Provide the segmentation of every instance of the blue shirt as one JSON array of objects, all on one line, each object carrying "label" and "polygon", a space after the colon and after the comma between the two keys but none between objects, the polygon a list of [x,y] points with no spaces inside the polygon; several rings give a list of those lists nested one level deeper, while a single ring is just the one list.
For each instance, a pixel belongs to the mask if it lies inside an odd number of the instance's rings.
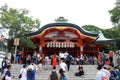
[{"label": "blue shirt", "polygon": [[36,70],[29,71],[28,69],[27,74],[27,80],[35,80],[35,76]]}]

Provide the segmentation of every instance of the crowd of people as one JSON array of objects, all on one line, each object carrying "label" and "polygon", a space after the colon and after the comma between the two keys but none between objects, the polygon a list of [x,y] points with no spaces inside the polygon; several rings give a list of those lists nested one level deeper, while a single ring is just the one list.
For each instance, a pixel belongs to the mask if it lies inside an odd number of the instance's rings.
[{"label": "crowd of people", "polygon": [[98,71],[96,76],[96,80],[120,80],[120,70],[118,66],[114,66],[113,62],[112,64],[111,62],[110,64],[106,66],[107,65],[99,64],[97,67]]},{"label": "crowd of people", "polygon": [[[52,65],[52,69],[51,73],[48,77],[48,80],[67,80],[67,77],[65,73],[66,73],[66,69],[68,71],[70,70],[70,66],[71,64],[74,65],[79,65],[78,70],[77,72],[76,70],[75,76],[84,76],[85,73],[83,68],[82,65],[90,65],[88,64],[93,65],[98,65],[97,70],[98,68],[98,72],[96,76],[96,80],[120,80],[120,72],[117,67],[114,67],[113,62],[112,56],[113,56],[111,53],[109,58],[104,55],[101,56],[101,60],[102,61],[98,62],[97,57],[93,56],[88,56],[84,54],[83,56],[81,53],[81,55],[77,57],[73,57],[71,54],[66,51],[65,53],[61,52],[60,51],[58,56],[56,53],[53,55],[47,56],[49,55],[44,56],[41,54],[39,54],[35,51],[31,57],[31,55],[27,55],[26,60],[23,64],[23,68],[20,70],[20,74],[23,76],[19,78],[21,79],[19,80],[35,80],[35,75],[38,70],[41,74],[42,72],[42,67],[43,65],[47,67],[47,65],[51,64]],[[2,62],[1,76],[2,75],[4,74],[5,78],[5,80],[13,80],[11,79],[15,77],[13,76],[12,76],[10,71],[12,66],[13,61],[9,60],[11,59],[5,58]],[[57,73],[56,66],[59,65],[60,67]],[[106,65],[106,64],[110,66],[108,67],[106,67],[102,65]],[[20,59],[18,58],[20,57],[16,57],[16,60]],[[16,61],[17,64],[19,64],[19,61]],[[116,74],[117,76],[114,75]]]}]

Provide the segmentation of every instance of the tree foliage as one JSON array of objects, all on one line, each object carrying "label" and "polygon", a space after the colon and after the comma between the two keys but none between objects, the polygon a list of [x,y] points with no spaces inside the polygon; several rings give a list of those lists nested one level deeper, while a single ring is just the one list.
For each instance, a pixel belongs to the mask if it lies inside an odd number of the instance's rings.
[{"label": "tree foliage", "polygon": [[101,30],[101,29],[93,25],[85,25],[81,27],[88,31],[97,31]]},{"label": "tree foliage", "polygon": [[[97,27],[93,25],[86,25],[82,26],[85,30],[90,31],[96,33],[94,32],[99,33],[99,31],[103,31],[102,32],[106,38],[117,39],[119,32],[115,32],[119,29],[110,28],[112,29],[102,29]],[[113,50],[115,50],[114,44],[110,44],[112,45],[108,47],[108,44],[103,44],[101,48],[100,47],[100,51],[104,51],[107,52],[112,49]],[[118,47],[118,46],[117,45],[117,47]]]},{"label": "tree foliage", "polygon": [[31,16],[30,18],[28,15],[29,11],[25,9],[19,9],[9,8],[6,4],[0,8],[0,23],[2,26],[3,27],[7,29],[9,29],[9,40],[7,40],[11,42],[8,42],[9,46],[9,49],[11,45],[12,47],[11,40],[13,40],[15,38],[20,38],[20,46],[27,46],[29,48],[35,48],[35,45],[31,42],[30,38],[25,36],[25,34],[27,34],[35,30],[36,29],[38,29],[40,25],[40,21],[37,19],[33,20]]},{"label": "tree foliage", "polygon": [[120,2],[117,2],[115,7],[111,10],[109,12],[111,16],[111,20],[115,26],[116,23],[117,24],[117,26],[120,20]]}]

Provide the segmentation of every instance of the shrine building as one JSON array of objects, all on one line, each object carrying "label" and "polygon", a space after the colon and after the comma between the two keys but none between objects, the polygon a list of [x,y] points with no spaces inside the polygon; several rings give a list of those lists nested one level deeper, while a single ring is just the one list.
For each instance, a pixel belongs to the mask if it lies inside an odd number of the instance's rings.
[{"label": "shrine building", "polygon": [[[113,39],[109,39],[105,38],[103,34],[101,33],[103,32],[97,32],[97,33],[84,30],[84,29],[79,26],[75,24],[69,23],[66,21],[68,20],[63,18],[65,17],[60,17],[54,21],[57,21],[54,23],[47,24],[42,27],[38,30],[37,31],[30,34],[29,35],[31,36],[31,40],[36,44],[37,44],[37,48],[35,49],[36,51],[44,54],[45,55],[53,55],[54,53],[58,54],[61,51],[66,52],[66,51],[72,55],[73,56],[80,56],[80,54],[85,54],[91,56],[96,56],[99,60],[100,56],[100,53],[99,55],[100,49],[100,47],[105,43],[111,43],[115,41]],[[27,49],[23,48],[23,51],[24,55],[28,53],[29,51]]]}]

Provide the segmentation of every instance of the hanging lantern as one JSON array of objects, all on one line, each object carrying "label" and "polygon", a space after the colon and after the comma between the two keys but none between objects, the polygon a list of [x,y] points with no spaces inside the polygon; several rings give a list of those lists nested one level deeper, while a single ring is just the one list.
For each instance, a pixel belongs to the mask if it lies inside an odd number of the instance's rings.
[{"label": "hanging lantern", "polygon": [[58,47],[58,43],[56,41],[55,46],[56,47]]},{"label": "hanging lantern", "polygon": [[64,45],[65,49],[67,47],[66,43],[65,41]]},{"label": "hanging lantern", "polygon": [[67,43],[67,47],[69,47],[69,43]]},{"label": "hanging lantern", "polygon": [[50,47],[52,47],[52,42],[50,42]]},{"label": "hanging lantern", "polygon": [[70,43],[69,47],[70,45],[70,49],[72,45],[70,41],[69,45]]},{"label": "hanging lantern", "polygon": [[60,49],[61,45],[59,42],[59,45],[58,43]]},{"label": "hanging lantern", "polygon": [[48,41],[47,46],[48,47],[50,47],[50,43]]},{"label": "hanging lantern", "polygon": [[63,48],[64,47],[64,43],[62,43],[61,47]]},{"label": "hanging lantern", "polygon": [[52,47],[55,47],[55,44],[53,42]]}]

